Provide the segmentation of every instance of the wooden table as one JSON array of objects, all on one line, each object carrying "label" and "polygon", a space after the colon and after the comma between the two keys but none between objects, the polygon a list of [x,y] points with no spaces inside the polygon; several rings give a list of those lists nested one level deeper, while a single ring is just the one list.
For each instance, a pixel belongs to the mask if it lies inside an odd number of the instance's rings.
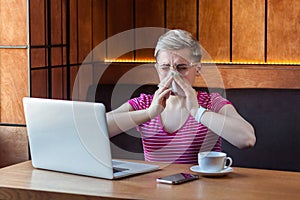
[{"label": "wooden table", "polygon": [[242,168],[234,168],[234,172],[226,176],[217,178],[202,177],[198,180],[178,185],[169,185],[156,183],[156,178],[180,172],[187,172],[194,173],[189,170],[191,165],[182,165],[174,164],[163,167],[158,171],[137,176],[130,177],[119,180],[108,180],[57,172],[35,169],[32,166],[30,160],[19,164],[0,169],[0,199],[76,199],[104,199],[108,198],[131,199],[207,199],[211,200],[216,199],[228,199],[232,200],[237,199],[250,200],[282,199],[293,200],[291,199],[300,200],[300,173],[296,172],[288,172],[269,170],[265,170]]}]

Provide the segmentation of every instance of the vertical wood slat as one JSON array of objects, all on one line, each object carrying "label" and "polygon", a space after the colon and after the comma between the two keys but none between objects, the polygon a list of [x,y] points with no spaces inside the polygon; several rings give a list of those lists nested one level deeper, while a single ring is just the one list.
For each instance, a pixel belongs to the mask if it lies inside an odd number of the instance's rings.
[{"label": "vertical wood slat", "polygon": [[93,0],[92,5],[93,12],[92,21],[92,27],[93,31],[92,33],[92,37],[93,45],[92,43],[93,51],[93,61],[104,61],[104,60],[106,56],[106,46],[105,42],[106,36],[106,0]]},{"label": "vertical wood slat", "polygon": [[[51,0],[51,43],[55,45],[55,44],[62,45],[63,43],[63,31],[62,26],[63,22],[62,9],[62,5],[63,1],[59,0]],[[63,70],[62,68],[53,68],[51,71],[52,84],[51,89],[52,87],[52,98],[59,99],[63,99],[64,95]],[[51,65],[53,66],[62,65],[63,63],[63,48],[59,47],[52,47],[51,50]]]},{"label": "vertical wood slat", "polygon": [[226,62],[230,61],[230,0],[199,0],[199,40],[202,46],[208,55],[203,57],[202,61],[211,61],[211,59],[215,61],[219,61]]},{"label": "vertical wood slat", "polygon": [[[133,0],[114,0],[112,1],[107,1],[108,5],[107,6],[108,10],[107,11],[107,25],[108,39],[113,38],[113,41],[108,41],[107,51],[108,55],[107,56],[108,59],[134,59],[134,53],[129,51],[134,49],[134,33],[132,29],[134,28],[134,18],[133,14],[134,2]],[[132,31],[124,33],[124,31],[127,31],[130,30]],[[121,35],[117,36],[118,33],[121,33]]]},{"label": "vertical wood slat", "polygon": [[157,31],[153,31],[153,29],[149,29],[149,32],[146,30],[142,32],[141,31],[137,32],[135,36],[135,40],[136,48],[147,46],[152,46],[152,49],[136,49],[136,60],[148,60],[152,58],[154,53],[154,48],[158,39],[160,35],[164,33],[164,20],[165,22],[164,15],[164,0],[151,0],[153,1],[145,0],[139,0],[135,2],[135,9],[136,7],[135,14],[136,28],[145,27],[154,27],[161,28],[161,30],[157,29]]},{"label": "vertical wood slat", "polygon": [[75,87],[75,82],[79,68],[79,66],[74,66],[70,68],[70,83],[71,99],[74,100],[79,100],[79,88],[77,84]]},{"label": "vertical wood slat", "polygon": [[195,0],[167,0],[166,7],[166,28],[171,29],[183,29],[189,32],[196,38],[197,36],[197,23],[196,25],[197,19],[197,1]]},{"label": "vertical wood slat", "polygon": [[69,35],[70,39],[70,64],[74,64],[78,63],[78,31],[77,33],[78,27],[77,18],[78,16],[77,7],[77,2],[74,0],[70,0],[70,37]]},{"label": "vertical wood slat", "polygon": [[[78,63],[78,22],[77,20],[78,16],[78,12],[77,7],[78,9],[77,1],[75,0],[70,0],[70,33],[69,38],[70,44],[70,54],[69,56],[70,60],[70,64],[73,65]],[[74,97],[74,93],[78,94],[78,88],[75,88],[74,85],[74,80],[76,76],[78,69],[77,65],[76,67],[74,66],[75,67],[70,67],[70,96],[72,100]],[[74,101],[76,99],[75,97]]]},{"label": "vertical wood slat", "polygon": [[46,30],[44,29],[45,25],[45,17],[44,0],[39,0],[35,1],[32,1],[30,4],[30,34],[30,39],[31,45],[41,45],[45,44],[45,32]]},{"label": "vertical wood slat", "polygon": [[[51,40],[52,44],[62,44],[62,4],[61,0],[51,0]],[[49,21],[48,22],[49,24]]]},{"label": "vertical wood slat", "polygon": [[78,0],[78,56],[78,60],[81,64],[80,68],[86,68],[83,70],[79,70],[86,72],[83,74],[78,74],[76,75],[77,81],[74,85],[78,85],[78,90],[79,100],[84,100],[84,97],[86,94],[88,86],[92,84],[92,69],[89,64],[92,60],[90,54],[92,50],[92,18],[92,0]]},{"label": "vertical wood slat", "polygon": [[282,1],[274,0],[268,0],[268,11],[267,44],[267,61],[272,62],[300,62],[300,0],[291,0],[287,1],[281,0]]},{"label": "vertical wood slat", "polygon": [[[107,5],[106,4],[106,0],[93,0],[93,61],[96,62],[102,62],[105,60],[106,56],[106,52],[107,48],[106,43],[106,14],[107,16],[106,9]],[[93,84],[97,84],[101,78],[102,74],[98,74],[98,65],[94,63],[93,64],[93,74],[92,76]]]},{"label": "vertical wood slat", "polygon": [[1,99],[0,108],[0,122],[6,123],[23,124],[25,123],[23,112],[22,98],[28,95],[28,71],[27,64],[28,56],[27,49],[0,49],[0,101]]},{"label": "vertical wood slat", "polygon": [[246,0],[233,0],[232,27],[232,61],[240,62],[247,61],[251,61],[264,62],[265,48],[265,13],[264,15],[265,7],[265,2],[261,0],[254,0],[250,1]]},{"label": "vertical wood slat", "polygon": [[31,89],[31,96],[33,97],[48,98],[47,91],[47,85],[48,87],[47,78],[47,70],[45,69],[42,69],[38,70],[31,70],[31,83],[30,81]]},{"label": "vertical wood slat", "polygon": [[[78,54],[79,62],[83,62],[92,49],[92,15],[91,17],[92,9],[92,1],[90,0],[78,0],[78,50],[79,50]],[[86,60],[86,62],[91,62],[91,60]]]},{"label": "vertical wood slat", "polygon": [[[39,0],[35,1],[31,1],[30,4],[30,33],[30,44],[34,46],[35,45],[45,45],[45,17],[44,0]],[[46,65],[46,52],[45,48],[37,48],[39,49],[32,48],[30,54],[31,65],[30,67],[32,68],[37,67],[41,67]]]}]

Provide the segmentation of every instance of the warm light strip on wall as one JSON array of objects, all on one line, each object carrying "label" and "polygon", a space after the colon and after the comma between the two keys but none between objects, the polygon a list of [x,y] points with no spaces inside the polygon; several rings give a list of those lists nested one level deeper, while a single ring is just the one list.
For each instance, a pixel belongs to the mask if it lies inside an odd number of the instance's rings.
[{"label": "warm light strip on wall", "polygon": [[[201,61],[202,64],[210,64],[229,65],[300,65],[300,62],[265,62],[247,61],[234,62],[220,61]],[[107,63],[153,63],[157,62],[153,59],[139,59],[135,60],[131,59],[114,59],[116,60],[105,59],[104,62]]]},{"label": "warm light strip on wall", "polygon": [[109,59],[105,59],[104,62],[107,63],[153,63],[157,62],[153,59],[140,59],[136,60],[130,59],[115,59],[113,60]]}]

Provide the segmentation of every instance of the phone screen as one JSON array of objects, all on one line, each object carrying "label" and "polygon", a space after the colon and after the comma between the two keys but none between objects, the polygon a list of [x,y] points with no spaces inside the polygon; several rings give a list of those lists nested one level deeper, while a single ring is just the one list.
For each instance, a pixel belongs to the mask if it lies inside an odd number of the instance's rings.
[{"label": "phone screen", "polygon": [[197,179],[200,177],[198,176],[193,174],[183,173],[177,173],[179,174],[174,174],[169,176],[163,177],[157,179],[157,182],[171,184],[178,184],[186,182]]}]

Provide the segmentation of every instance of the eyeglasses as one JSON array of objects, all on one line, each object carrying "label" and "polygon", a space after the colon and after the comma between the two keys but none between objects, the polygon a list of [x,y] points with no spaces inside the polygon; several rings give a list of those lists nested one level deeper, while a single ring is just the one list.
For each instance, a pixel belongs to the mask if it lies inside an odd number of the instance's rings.
[{"label": "eyeglasses", "polygon": [[188,75],[189,72],[191,68],[196,66],[199,63],[192,63],[186,64],[188,63],[175,64],[177,65],[169,64],[164,64],[156,63],[156,66],[160,74],[161,73],[163,75],[168,75],[170,73],[171,69],[172,68],[182,75],[184,76]]}]

